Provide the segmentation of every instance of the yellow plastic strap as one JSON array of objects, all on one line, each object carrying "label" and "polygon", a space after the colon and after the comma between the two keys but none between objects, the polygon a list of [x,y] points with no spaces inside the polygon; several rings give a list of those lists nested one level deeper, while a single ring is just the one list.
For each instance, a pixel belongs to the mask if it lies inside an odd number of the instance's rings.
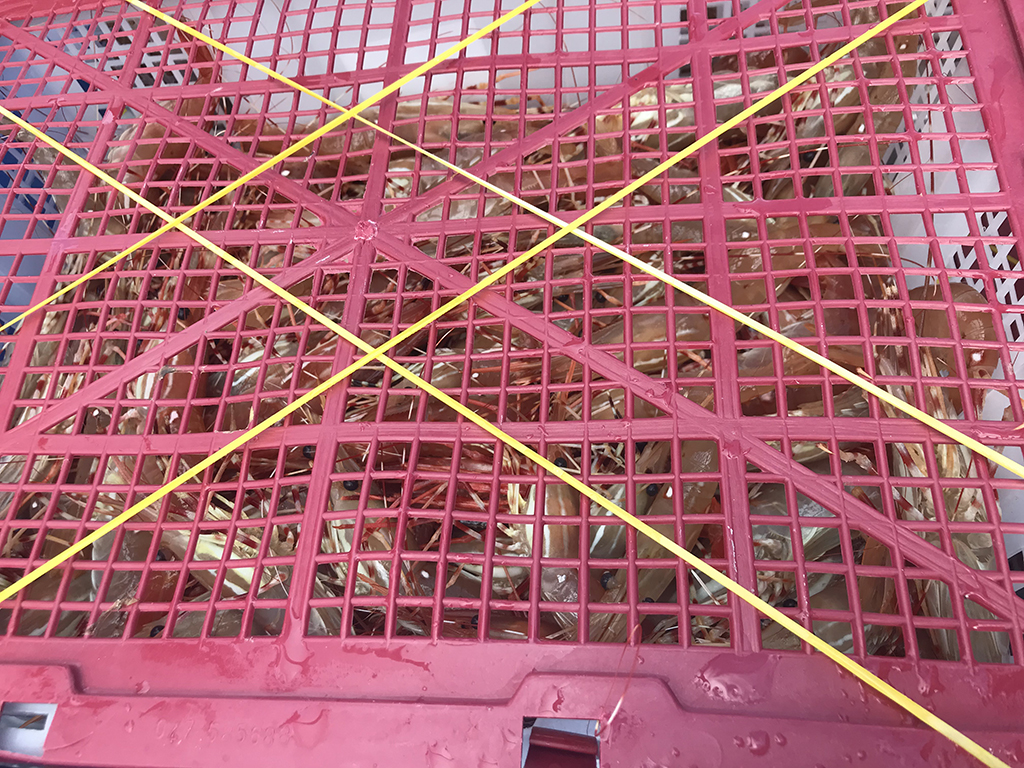
[{"label": "yellow plastic strap", "polygon": [[[927,0],[916,0],[885,21],[874,27],[821,62],[768,95],[624,189],[590,212],[569,224],[512,194],[359,116],[355,118],[395,141],[427,157],[562,229],[554,235],[496,273],[495,280],[569,232],[615,256],[738,322],[790,349],[975,452],[1024,479],[1024,466],[899,398],[855,373],[665,272],[576,227],[658,175],[777,99],[923,4]],[[337,103],[180,22],[136,0],[127,0],[181,30],[206,42],[216,49],[264,72],[269,76],[336,109],[345,109]],[[409,331],[418,332],[423,326],[418,324]]]},{"label": "yellow plastic strap", "polygon": [[[846,379],[915,416],[919,414],[924,417],[922,421],[933,426],[937,424],[940,431],[956,439],[958,435],[963,438],[966,445],[975,444],[974,449],[990,458],[994,455],[999,463],[1005,466],[1002,455],[938,421],[929,415],[891,396],[888,392],[877,387],[867,380],[794,342],[760,323],[752,320],[745,315],[682,282],[658,269],[642,262],[629,254],[581,230],[573,229],[573,233],[590,243],[605,250],[715,309],[779,342],[821,364]],[[438,162],[443,166],[467,178],[557,226],[565,226],[563,221],[539,209],[514,195],[459,167],[357,115],[357,120],[411,149]],[[203,36],[191,27],[145,6],[146,10],[188,33],[204,39],[215,48],[251,66],[259,67],[271,77],[332,107],[341,110],[341,106],[321,95],[272,70],[263,67],[250,58],[209,37]],[[529,455],[546,469],[583,492],[593,500],[614,512],[602,501],[604,497],[597,498],[567,479],[571,477],[560,471],[557,467],[512,439],[489,423],[485,422],[484,428],[506,443]],[[1002,762],[949,726],[943,728],[935,728],[969,751],[987,765],[1004,765]],[[645,533],[688,562],[691,562],[691,557],[681,553],[677,545],[644,524],[635,525],[628,514],[619,516],[641,531]],[[865,679],[873,687],[930,725],[934,725],[931,721],[935,717],[898,692],[895,692],[907,702],[902,701]],[[889,20],[888,25],[879,25],[853,42],[851,46],[856,47],[877,34],[900,18],[923,4],[921,1],[909,5]],[[719,574],[713,569],[706,570],[701,567],[700,569],[735,593],[746,599],[738,590],[750,595],[757,602],[752,604],[759,608],[760,600],[737,584],[730,585],[718,578]],[[748,116],[742,114],[739,118],[721,128],[718,135]],[[805,632],[794,632],[815,647],[821,649],[819,643],[808,639]],[[771,102],[766,99],[762,100],[750,108],[751,113]],[[454,409],[477,422],[474,414],[467,412],[460,405]],[[1011,462],[1017,468],[1007,467],[1020,475],[1024,470],[1024,466]],[[835,660],[835,651],[830,646],[826,655]],[[791,622],[779,622],[792,632]],[[686,156],[685,151],[672,161],[677,162]],[[423,388],[434,395],[433,386],[429,386]],[[455,403],[441,393],[441,400],[450,400],[449,405]],[[841,50],[836,58],[845,55],[846,51]],[[799,83],[791,82],[789,88],[795,87]],[[813,73],[804,72],[805,77],[810,77]],[[840,654],[844,662],[848,660]],[[413,378],[412,383],[419,385]],[[951,733],[961,738],[952,737]],[[134,3],[137,0],[127,0]],[[841,661],[841,666],[847,667]]]},{"label": "yellow plastic strap", "polygon": [[[1004,768],[1008,766],[962,733],[834,648],[798,623],[649,525],[612,502],[528,446],[520,442],[442,391],[387,357],[380,357],[381,362],[502,442],[526,456],[550,473],[656,542],[711,579],[827,656],[860,680],[966,750],[988,766]],[[2,602],[114,530],[144,509],[158,502],[175,490],[306,404],[318,398],[332,387],[362,367],[362,360],[355,362],[192,467],[0,592]],[[371,356],[378,356],[380,352],[363,340],[231,255],[199,233],[181,224],[176,224],[182,231],[264,287]],[[168,214],[16,116],[8,113],[7,117],[156,215],[172,221]]]},{"label": "yellow plastic strap", "polygon": [[[1024,466],[895,396],[861,376],[723,303],[671,275],[580,229],[572,229],[571,233],[727,316],[807,358],[853,384],[993,462],[1024,478]],[[550,223],[560,227],[565,226],[565,221],[504,190],[360,116],[355,116],[357,120],[392,139],[493,192]],[[343,108],[284,76],[276,75],[278,79],[338,110]],[[230,53],[246,63],[250,61],[245,55],[235,53],[225,46],[218,44],[218,49]],[[180,25],[184,29],[191,29],[185,25]]]},{"label": "yellow plastic strap", "polygon": [[[993,462],[1024,478],[1024,466],[927,413],[900,399],[861,376],[746,315],[729,305],[719,301],[687,283],[582,230],[576,229],[572,233],[587,242],[613,255],[736,321],[794,351],[862,389]],[[511,194],[384,129],[361,118],[356,118],[373,126],[380,132],[492,191],[556,226],[564,226],[563,220]]]},{"label": "yellow plastic strap", "polygon": [[[0,334],[34,312],[54,301],[125,258],[132,253],[247,183],[325,134],[330,132],[361,112],[425,73],[443,61],[455,55],[508,21],[526,11],[541,0],[527,0],[514,9],[488,24],[478,31],[417,67],[399,79],[340,115],[285,149],[279,154],[239,177],[178,217],[169,221],[128,249],[121,252],[88,273],[65,285],[62,289],[0,326]],[[170,22],[174,20],[136,0],[127,0],[136,6],[156,14]],[[196,36],[208,43],[214,42],[208,37],[193,31]],[[261,71],[268,72],[266,67],[256,64]],[[5,116],[12,114],[5,110]]]}]

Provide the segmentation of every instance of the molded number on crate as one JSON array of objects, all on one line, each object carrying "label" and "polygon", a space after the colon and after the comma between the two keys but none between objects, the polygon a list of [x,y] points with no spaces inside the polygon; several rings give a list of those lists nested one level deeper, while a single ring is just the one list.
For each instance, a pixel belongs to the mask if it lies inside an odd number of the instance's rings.
[{"label": "molded number on crate", "polygon": [[278,728],[267,726],[245,726],[229,727],[220,732],[215,725],[210,725],[207,731],[209,741],[214,743],[220,741],[227,743],[235,742],[240,744],[249,743],[256,745],[262,744],[268,748],[276,743],[287,744],[296,742],[294,727],[291,723],[286,723]]}]

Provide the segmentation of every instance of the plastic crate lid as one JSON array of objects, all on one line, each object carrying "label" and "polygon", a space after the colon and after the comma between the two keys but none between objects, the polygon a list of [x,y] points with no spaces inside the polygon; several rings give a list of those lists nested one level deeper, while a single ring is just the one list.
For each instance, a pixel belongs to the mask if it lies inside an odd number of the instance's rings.
[{"label": "plastic crate lid", "polygon": [[[525,717],[616,718],[602,734],[602,762],[677,761],[683,731],[696,761],[742,764],[770,755],[878,761],[888,753],[965,762],[940,736],[908,727],[821,658],[784,645],[749,607],[710,592],[669,556],[637,556],[633,536],[583,503],[572,517],[523,518],[563,493],[537,470],[380,369],[369,368],[293,418],[3,608],[7,702],[56,703],[45,758],[66,763],[138,763],[142,745],[166,745],[151,764],[217,756],[233,762],[336,755],[342,737],[352,760],[477,759],[508,765]],[[924,427],[851,400],[820,370],[789,374],[782,354],[579,241],[562,240],[543,264],[482,295],[394,354],[533,447],[577,466],[583,480],[637,508],[648,498],[676,498],[660,523],[682,536],[699,526],[695,549],[741,584],[770,595],[815,631],[850,637],[848,651],[1007,759],[1017,760],[1014,715],[1021,700],[1021,613],[1008,558],[1022,539],[1018,483],[969,462],[950,473],[940,441]],[[874,380],[907,385],[922,408],[936,387],[965,410],[956,426],[987,443],[1019,451],[1017,190],[1020,171],[1005,136],[1022,83],[1015,34],[1004,7],[940,4],[787,101],[784,113],[760,116],[658,187],[602,216],[593,229],[720,298],[780,325],[792,313],[809,312],[812,343],[840,354],[859,347]],[[354,358],[352,350],[174,232],[53,307],[30,317],[3,347],[0,416],[5,427],[1,577],[17,575]],[[849,40],[881,7],[875,2],[790,5],[767,1],[710,13],[711,6],[641,2],[541,7],[384,103],[371,118],[557,212],[587,208],[677,144],[704,133],[812,51]],[[547,226],[354,124],[203,216],[202,231],[372,343],[380,343],[547,233]],[[184,39],[127,5],[3,10],[0,55],[19,91],[4,102],[176,214],[328,115],[314,103]],[[368,95],[496,15],[493,6],[406,2],[335,6],[202,2],[174,7],[214,37],[346,103]],[[34,289],[38,300],[156,226],[129,201],[91,189],[72,167],[59,183],[37,142],[5,137],[4,173],[12,180],[0,240],[4,305],[28,279],[42,242],[26,238],[63,214]],[[994,330],[974,345],[917,324],[951,299],[974,306]],[[590,544],[567,556],[543,555],[545,531],[572,527]],[[545,584],[572,571],[581,600],[559,605]],[[828,558],[812,559],[805,545],[816,530],[838,541]],[[884,340],[874,321],[887,313],[904,317],[904,330]],[[876,348],[890,346],[906,371],[874,368]],[[585,639],[558,629],[567,612],[596,635]],[[997,380],[965,375],[980,350]],[[862,607],[874,589],[895,596],[883,612]],[[622,532],[627,547],[594,554],[593,544]],[[921,348],[947,361],[943,375],[928,375]],[[739,376],[756,354],[769,361],[755,376]],[[416,718],[408,736],[396,737],[393,721]],[[963,548],[993,552],[978,568]],[[362,737],[325,724],[357,722]],[[974,517],[953,520],[966,496]],[[929,498],[934,520],[913,517]],[[863,123],[852,139],[836,126]],[[820,119],[824,136],[800,133]]]}]

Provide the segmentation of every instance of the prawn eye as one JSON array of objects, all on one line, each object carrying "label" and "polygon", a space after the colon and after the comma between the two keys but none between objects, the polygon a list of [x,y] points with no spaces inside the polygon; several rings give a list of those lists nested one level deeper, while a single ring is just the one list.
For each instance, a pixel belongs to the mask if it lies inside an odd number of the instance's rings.
[{"label": "prawn eye", "polygon": [[343,487],[346,491],[353,492],[359,490],[359,482],[355,480],[344,480],[343,483]]},{"label": "prawn eye", "polygon": [[798,601],[793,598],[788,598],[782,602],[781,606],[784,608],[793,608],[798,606]]},{"label": "prawn eye", "polygon": [[560,468],[564,469],[568,466],[567,462],[564,457],[558,456],[554,461],[554,465]]},{"label": "prawn eye", "polygon": [[602,588],[607,589],[613,580],[613,573],[610,571],[606,571],[601,574],[600,581]]},{"label": "prawn eye", "polygon": [[479,615],[474,615],[471,619],[471,625],[475,627],[478,626],[479,619]]},{"label": "prawn eye", "polygon": [[177,314],[177,318],[183,321],[187,319],[189,315],[189,310],[186,308],[179,308]]},{"label": "prawn eye", "polygon": [[645,449],[647,445],[647,442],[637,442],[635,445],[635,450],[636,454],[642,453]]},{"label": "prawn eye", "polygon": [[304,457],[308,460],[313,460],[315,456],[316,451],[316,447],[312,445],[307,445],[302,448],[302,453]]},{"label": "prawn eye", "polygon": [[658,484],[651,483],[645,489],[648,496],[653,497],[657,496],[659,492],[660,488]]},{"label": "prawn eye", "polygon": [[643,598],[643,602],[646,603],[653,603],[654,599],[648,596]]},{"label": "prawn eye", "polygon": [[152,628],[150,633],[150,637],[156,637],[160,635],[166,627],[163,625],[157,625]]},{"label": "prawn eye", "polygon": [[593,299],[595,303],[602,305],[606,303],[606,299],[604,295],[599,291],[595,291],[593,295]]}]

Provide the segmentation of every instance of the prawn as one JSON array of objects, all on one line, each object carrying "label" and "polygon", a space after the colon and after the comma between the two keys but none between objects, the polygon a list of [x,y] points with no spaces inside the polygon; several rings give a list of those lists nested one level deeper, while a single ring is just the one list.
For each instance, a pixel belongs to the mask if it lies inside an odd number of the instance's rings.
[{"label": "prawn", "polygon": [[[683,494],[675,494],[674,483],[668,482],[661,487],[646,513],[648,517],[674,516],[704,513],[712,502],[717,489],[717,482],[690,482],[683,484]],[[685,441],[681,450],[681,466],[684,473],[716,472],[718,468],[718,453],[715,444],[698,441]],[[624,642],[629,632],[627,614],[591,613],[589,640],[607,642]],[[657,600],[675,579],[676,569],[639,568],[636,577],[639,600]],[[627,596],[629,574],[628,569],[620,569],[613,573],[600,602],[621,604]],[[674,555],[654,540],[646,536],[637,538],[637,559],[673,559]],[[682,545],[688,550],[692,550],[704,526],[700,524],[685,524]],[[674,523],[653,523],[652,527],[671,540],[676,540]]]}]

